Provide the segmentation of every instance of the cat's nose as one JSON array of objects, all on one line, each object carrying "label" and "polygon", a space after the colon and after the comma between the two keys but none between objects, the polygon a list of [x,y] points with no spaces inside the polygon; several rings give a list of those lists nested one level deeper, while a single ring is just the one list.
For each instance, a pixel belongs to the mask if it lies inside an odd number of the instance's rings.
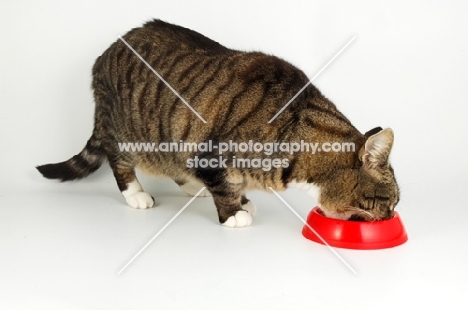
[{"label": "cat's nose", "polygon": [[362,216],[357,214],[353,214],[349,219],[351,221],[366,221],[366,219]]}]

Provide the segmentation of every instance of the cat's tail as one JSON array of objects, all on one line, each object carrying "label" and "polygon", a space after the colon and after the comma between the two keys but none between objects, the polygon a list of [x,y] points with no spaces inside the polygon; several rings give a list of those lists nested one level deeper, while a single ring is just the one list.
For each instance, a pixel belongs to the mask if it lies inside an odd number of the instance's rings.
[{"label": "cat's tail", "polygon": [[98,169],[102,164],[106,157],[101,145],[101,142],[93,134],[82,151],[68,160],[60,163],[40,165],[35,168],[46,178],[51,179],[59,179],[61,182],[84,178]]}]

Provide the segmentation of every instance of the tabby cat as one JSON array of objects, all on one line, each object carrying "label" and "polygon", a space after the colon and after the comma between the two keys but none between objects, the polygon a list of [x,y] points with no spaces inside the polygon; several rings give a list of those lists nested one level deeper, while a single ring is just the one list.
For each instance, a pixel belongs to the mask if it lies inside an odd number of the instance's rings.
[{"label": "tabby cat", "polygon": [[[84,149],[68,161],[36,167],[44,177],[64,181],[82,178],[97,170],[107,158],[119,188],[127,202],[132,208],[143,209],[154,206],[154,198],[144,191],[135,174],[136,167],[150,174],[171,177],[188,195],[194,195],[205,186],[200,196],[212,196],[217,209],[220,223],[230,227],[243,227],[251,224],[255,206],[245,196],[246,191],[256,189],[281,191],[291,187],[302,188],[315,195],[320,207],[327,216],[344,219],[375,220],[390,218],[399,199],[399,190],[388,158],[393,144],[393,130],[377,128],[363,135],[350,122],[318,89],[310,84],[273,122],[267,123],[309,80],[303,72],[284,60],[258,52],[246,52],[229,49],[194,31],[158,20],[153,20],[129,32],[110,46],[96,61],[92,70],[95,103],[94,130]],[[226,163],[217,167],[195,166],[193,160],[219,158],[219,151],[194,149],[183,152],[152,152],[122,151],[120,144],[129,142],[178,143],[183,142],[199,143],[243,142],[254,141],[263,143],[284,142],[353,142],[356,148],[351,152],[277,152],[273,154],[235,149],[222,153]],[[281,164],[268,169],[234,165],[236,159],[256,159],[262,160],[280,158]],[[137,53],[203,117],[205,124],[129,47]]]}]

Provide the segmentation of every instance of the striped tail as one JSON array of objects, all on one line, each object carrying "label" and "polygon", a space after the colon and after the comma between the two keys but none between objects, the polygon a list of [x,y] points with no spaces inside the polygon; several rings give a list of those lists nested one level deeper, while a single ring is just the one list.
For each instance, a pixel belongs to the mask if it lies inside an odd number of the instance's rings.
[{"label": "striped tail", "polygon": [[85,147],[79,154],[74,156],[70,159],[61,163],[49,164],[38,166],[36,168],[45,178],[52,179],[58,179],[62,182],[84,178],[98,169],[102,164],[106,157],[104,152],[102,149],[100,141],[96,139],[94,135],[92,135]]}]

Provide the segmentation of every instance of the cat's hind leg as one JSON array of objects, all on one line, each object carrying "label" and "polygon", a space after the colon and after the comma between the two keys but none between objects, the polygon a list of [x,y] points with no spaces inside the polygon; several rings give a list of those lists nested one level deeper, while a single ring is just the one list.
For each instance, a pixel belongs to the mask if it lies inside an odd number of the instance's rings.
[{"label": "cat's hind leg", "polygon": [[118,136],[115,127],[115,120],[112,119],[112,113],[117,113],[116,99],[112,92],[108,91],[107,85],[107,81],[98,70],[100,69],[100,65],[97,61],[93,70],[93,86],[96,105],[95,116],[95,126],[94,133],[99,136],[102,143],[102,149],[106,155],[109,162],[118,186],[127,203],[132,207],[138,209],[144,209],[154,207],[154,201],[153,197],[144,191],[135,174],[135,159],[133,155],[121,151],[117,146],[119,141],[113,140]]},{"label": "cat's hind leg", "polygon": [[128,205],[136,209],[143,209],[150,208],[154,206],[154,198],[149,194],[144,191],[135,174],[134,167],[131,166],[122,162],[116,164],[115,161],[110,161],[113,172],[118,186]]},{"label": "cat's hind leg", "polygon": [[154,198],[149,194],[144,191],[141,185],[136,177],[128,183],[126,183],[127,187],[125,190],[121,191],[128,205],[136,209],[143,209],[150,208],[154,206]]}]

